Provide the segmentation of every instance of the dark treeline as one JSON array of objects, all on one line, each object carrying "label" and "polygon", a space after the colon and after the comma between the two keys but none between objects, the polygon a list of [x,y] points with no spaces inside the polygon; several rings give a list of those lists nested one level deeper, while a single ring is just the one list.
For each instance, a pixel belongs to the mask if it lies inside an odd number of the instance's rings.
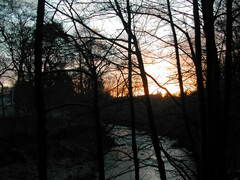
[{"label": "dark treeline", "polygon": [[[0,172],[4,172],[2,178],[9,178],[4,168],[16,162],[33,163],[36,169],[14,174],[26,179],[31,179],[29,172],[35,172],[35,178],[46,180],[52,178],[51,171],[62,174],[56,170],[57,162],[69,158],[72,164],[80,163],[82,167],[92,166],[81,175],[72,175],[60,177],[64,179],[108,179],[107,167],[104,156],[116,145],[110,133],[114,125],[130,126],[131,132],[131,151],[128,155],[133,162],[134,179],[141,179],[141,168],[147,165],[141,160],[137,130],[144,130],[148,133],[156,160],[155,164],[147,164],[155,167],[161,180],[169,179],[166,167],[166,161],[172,165],[180,178],[185,179],[214,180],[219,179],[227,180],[239,176],[240,162],[238,139],[240,126],[238,109],[239,105],[240,41],[239,25],[240,21],[240,3],[236,0],[208,0],[172,1],[168,0],[152,1],[111,0],[107,1],[94,1],[66,0],[52,1],[38,0],[38,2],[5,0],[0,3],[0,65],[1,105],[0,162]],[[164,147],[160,136],[167,136],[178,140],[180,145],[188,149],[195,164],[190,167],[172,156]],[[152,70],[167,62],[172,68],[165,68],[164,73],[170,74],[164,83],[164,77],[157,78],[162,72],[162,68],[157,75]],[[177,85],[179,94],[174,94],[168,87],[172,84]],[[157,95],[151,95],[152,84],[159,89]],[[63,164],[61,168],[67,171],[67,165]],[[81,173],[81,168],[77,171]]]}]

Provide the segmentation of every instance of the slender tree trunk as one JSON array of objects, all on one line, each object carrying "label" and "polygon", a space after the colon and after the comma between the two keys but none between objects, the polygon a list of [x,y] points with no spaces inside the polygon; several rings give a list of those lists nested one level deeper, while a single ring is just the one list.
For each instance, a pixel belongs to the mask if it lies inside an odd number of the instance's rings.
[{"label": "slender tree trunk", "polygon": [[145,98],[145,103],[147,110],[147,115],[149,123],[149,128],[150,130],[152,143],[153,145],[157,160],[158,168],[160,175],[161,180],[166,180],[166,174],[164,162],[162,158],[160,145],[158,144],[162,142],[160,142],[158,136],[156,125],[153,114],[152,106],[149,93],[148,82],[146,75],[143,61],[140,49],[139,50],[138,43],[136,38],[132,33],[132,36],[135,48],[136,48],[136,54],[139,65],[141,78],[143,83],[144,92]]},{"label": "slender tree trunk", "polygon": [[43,93],[42,72],[42,47],[43,31],[42,33],[44,17],[45,5],[45,1],[43,0],[38,0],[37,19],[36,25],[35,44],[35,63],[34,61],[35,69],[35,76],[34,80],[35,90],[35,98],[36,112],[37,118],[38,134],[37,132],[38,138],[38,170],[39,180],[47,180],[47,161],[46,140],[46,126],[45,107]]},{"label": "slender tree trunk", "polygon": [[[221,99],[219,87],[220,73],[219,64],[216,45],[215,40],[214,19],[213,14],[213,6],[214,0],[202,0],[202,9],[204,25],[204,31],[206,40],[207,62],[207,99],[208,105],[207,110],[207,138],[206,147],[202,147],[206,149],[206,159],[209,161],[205,163],[205,168],[206,172],[203,172],[204,180],[221,179],[226,179],[225,172],[226,171],[225,166],[223,159],[225,155],[224,150],[225,147],[222,146],[222,141],[225,136],[224,124],[224,120],[222,114]],[[219,158],[221,159],[221,163],[219,163]]]},{"label": "slender tree trunk", "polygon": [[199,105],[200,119],[200,151],[199,155],[200,157],[200,161],[198,165],[198,175],[199,179],[204,179],[203,175],[202,177],[203,172],[206,172],[205,165],[207,162],[206,156],[207,128],[206,109],[206,105],[204,92],[204,88],[202,70],[202,54],[201,35],[200,20],[199,11],[198,0],[193,0],[193,12],[194,16],[195,36],[195,58],[194,56],[196,74],[197,78],[197,89]]},{"label": "slender tree trunk", "polygon": [[146,75],[143,61],[140,49],[139,48],[138,42],[135,35],[131,32],[128,32],[132,39],[133,39],[133,43],[136,49],[136,55],[139,65],[140,73],[143,84],[145,99],[145,103],[147,110],[147,114],[148,118],[151,137],[152,142],[156,156],[157,160],[158,168],[161,180],[166,180],[166,174],[164,162],[162,158],[160,144],[159,146],[160,141],[159,140],[155,122],[153,114],[152,106],[149,93],[148,82]]},{"label": "slender tree trunk", "polygon": [[5,118],[5,111],[4,98],[4,87],[2,83],[3,82],[0,82],[1,90],[1,94],[2,98],[1,98],[2,112],[2,118]]},{"label": "slender tree trunk", "polygon": [[227,153],[227,147],[226,149],[227,145],[228,147],[227,140],[229,136],[230,115],[231,97],[231,90],[232,70],[232,44],[233,40],[232,33],[232,24],[233,20],[232,15],[232,4],[233,0],[226,0],[227,16],[226,35],[226,46],[225,65],[225,78],[224,97],[224,125],[226,128],[226,137],[223,137],[223,147],[225,147],[225,156],[224,154],[225,160],[225,168],[227,168],[227,161],[226,163],[227,157],[226,158]]},{"label": "slender tree trunk", "polygon": [[[128,37],[128,89],[129,93],[130,109],[131,118],[132,136],[132,144],[133,156],[135,171],[135,180],[139,180],[140,179],[139,174],[139,165],[138,152],[136,139],[136,135],[135,118],[135,114],[133,97],[132,78],[132,60],[131,55],[132,57],[131,48],[131,43],[132,39],[130,35]],[[129,2],[129,0],[127,0],[127,4],[128,20],[128,27],[129,33],[131,30],[131,12]]]},{"label": "slender tree trunk", "polygon": [[94,99],[94,113],[96,125],[96,129],[97,145],[97,156],[98,162],[99,180],[105,180],[104,160],[103,145],[103,132],[102,125],[100,119],[99,102],[99,95],[98,84],[98,80],[96,72],[96,68],[93,72],[93,81]]},{"label": "slender tree trunk", "polygon": [[149,93],[148,82],[147,77],[145,71],[144,64],[140,48],[139,49],[138,41],[136,37],[132,31],[129,31],[128,25],[126,21],[124,19],[121,9],[117,0],[115,0],[116,8],[116,9],[113,7],[115,11],[121,20],[124,27],[127,33],[131,38],[133,40],[133,44],[135,48],[135,52],[139,66],[140,72],[141,77],[143,84],[145,99],[145,104],[147,109],[147,113],[149,124],[149,128],[150,130],[152,143],[153,145],[157,160],[158,168],[161,180],[166,180],[166,174],[164,162],[162,158],[161,151],[160,143],[158,136],[156,125],[153,114],[152,106]]},{"label": "slender tree trunk", "polygon": [[190,122],[189,122],[190,120],[187,115],[185,101],[185,95],[183,83],[181,68],[180,59],[178,44],[177,35],[175,29],[173,20],[171,10],[170,2],[171,1],[167,0],[168,13],[170,21],[171,28],[173,36],[174,42],[174,46],[175,50],[176,60],[178,75],[178,79],[180,92],[181,102],[182,106],[183,116],[185,123],[186,128],[189,138],[192,149],[194,153],[196,159],[196,151],[194,139],[191,131]]},{"label": "slender tree trunk", "polygon": [[[80,72],[79,83],[79,91],[82,96],[84,93],[83,80],[83,74],[84,73]],[[79,69],[82,69],[82,62],[83,61],[79,60]]]},{"label": "slender tree trunk", "polygon": [[226,46],[225,65],[225,85],[224,98],[225,96],[224,103],[224,117],[226,122],[229,121],[230,100],[231,92],[230,94],[231,87],[232,71],[232,40],[233,42],[232,35],[232,20],[233,22],[232,13],[232,0],[226,0],[227,13],[227,17],[226,36]]}]

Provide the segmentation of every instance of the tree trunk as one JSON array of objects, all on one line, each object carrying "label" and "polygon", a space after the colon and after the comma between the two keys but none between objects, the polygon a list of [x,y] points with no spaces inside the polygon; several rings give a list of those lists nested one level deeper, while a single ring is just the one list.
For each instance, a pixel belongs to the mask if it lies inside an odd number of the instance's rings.
[{"label": "tree trunk", "polygon": [[[222,146],[222,141],[225,136],[224,124],[223,120],[221,103],[222,105],[219,87],[220,73],[219,64],[215,39],[213,10],[213,6],[214,0],[202,0],[202,9],[204,25],[204,29],[206,41],[207,61],[207,100],[208,104],[207,111],[207,137],[206,148],[206,155],[205,159],[209,161],[205,164],[205,172],[203,172],[203,179],[209,180],[216,179],[226,179],[225,172],[226,171],[225,167],[225,163],[222,161],[225,155],[224,151],[225,147]],[[221,163],[219,163],[219,159],[221,159]]]},{"label": "tree trunk", "polygon": [[45,107],[43,93],[42,72],[42,47],[43,31],[42,33],[44,17],[45,5],[45,0],[38,0],[37,19],[36,25],[35,44],[35,63],[34,61],[35,69],[35,76],[34,80],[35,90],[35,99],[36,111],[37,119],[38,133],[37,131],[38,139],[38,172],[39,180],[47,180],[47,161],[46,140],[46,126]]},{"label": "tree trunk", "polygon": [[[80,72],[79,83],[79,91],[82,96],[84,93],[83,80],[83,74],[84,73]],[[81,71],[82,67],[82,62],[80,58],[79,63],[79,68]]]},{"label": "tree trunk", "polygon": [[144,65],[140,49],[139,50],[138,43],[136,38],[132,33],[132,36],[135,48],[136,48],[136,54],[139,65],[141,78],[143,83],[144,92],[145,98],[145,103],[147,110],[147,115],[149,123],[149,128],[150,130],[152,143],[153,145],[157,160],[158,168],[160,175],[161,180],[166,180],[166,174],[164,162],[162,158],[161,151],[161,149],[159,143],[161,143],[159,140],[155,122],[153,114],[152,106],[149,93],[148,82],[145,71],[144,66]]},{"label": "tree trunk", "polygon": [[96,72],[96,68],[93,73],[93,81],[94,101],[93,103],[94,107],[94,113],[96,125],[96,129],[97,145],[97,156],[98,162],[99,180],[105,180],[104,160],[103,145],[103,132],[101,123],[100,119],[99,102],[99,95],[98,84],[98,80]]},{"label": "tree trunk", "polygon": [[190,120],[187,115],[185,101],[185,95],[183,83],[181,68],[179,51],[178,44],[177,35],[175,29],[173,20],[171,11],[170,2],[171,1],[167,0],[168,14],[169,16],[172,33],[173,34],[174,44],[176,59],[177,68],[178,74],[178,78],[180,93],[182,109],[183,113],[183,117],[185,124],[187,132],[187,133],[189,137],[191,148],[194,153],[195,158],[197,159],[196,155],[197,156],[194,139],[192,134],[190,124]]},{"label": "tree trunk", "polygon": [[199,105],[200,119],[200,133],[199,131],[200,137],[200,150],[199,157],[200,155],[200,160],[198,163],[198,175],[199,179],[205,179],[202,177],[202,173],[207,171],[203,168],[207,167],[205,165],[207,162],[206,155],[206,151],[207,133],[207,128],[206,109],[206,105],[204,92],[204,88],[202,70],[202,53],[201,36],[200,19],[199,15],[199,11],[198,0],[193,0],[193,13],[194,17],[195,35],[195,58],[194,56],[196,74],[197,78],[197,89]]},{"label": "tree trunk", "polygon": [[[227,156],[226,158],[227,153],[227,149],[226,147],[228,146],[227,141],[229,136],[229,132],[230,118],[231,93],[231,89],[232,71],[232,44],[233,40],[232,33],[232,24],[233,20],[232,15],[232,4],[233,0],[226,0],[227,16],[226,35],[226,46],[225,65],[225,78],[224,97],[224,125],[226,128],[226,137],[224,137],[223,142],[223,147],[225,147],[225,156],[224,154],[225,160],[227,160]],[[226,161],[224,162],[227,167],[227,163]]]},{"label": "tree trunk", "polygon": [[[139,180],[140,179],[139,174],[139,165],[138,152],[136,139],[136,135],[135,118],[135,114],[133,98],[132,78],[132,60],[131,55],[132,57],[131,48],[131,43],[132,39],[130,35],[128,35],[128,89],[129,93],[130,109],[131,119],[132,137],[132,146],[133,156],[135,171],[135,180]],[[130,32],[131,30],[131,12],[129,2],[129,0],[127,0],[127,4],[128,20],[128,28]]]},{"label": "tree trunk", "polygon": [[159,172],[161,180],[166,180],[166,173],[163,159],[162,158],[160,144],[158,143],[162,143],[159,140],[157,131],[156,126],[155,120],[154,119],[152,107],[149,93],[148,82],[147,77],[145,71],[144,64],[142,56],[138,43],[138,41],[135,35],[132,31],[130,31],[121,11],[121,9],[117,0],[115,0],[116,8],[116,9],[113,7],[115,11],[121,20],[124,27],[124,28],[133,41],[133,44],[135,48],[135,51],[137,59],[139,65],[140,73],[143,84],[145,99],[145,103],[147,110],[147,114],[149,123],[149,127],[151,135],[151,138],[154,150],[156,155],[158,167]]},{"label": "tree trunk", "polygon": [[4,98],[4,87],[2,83],[3,82],[0,82],[1,90],[1,98],[2,112],[2,117],[4,120],[5,116],[5,111]]}]

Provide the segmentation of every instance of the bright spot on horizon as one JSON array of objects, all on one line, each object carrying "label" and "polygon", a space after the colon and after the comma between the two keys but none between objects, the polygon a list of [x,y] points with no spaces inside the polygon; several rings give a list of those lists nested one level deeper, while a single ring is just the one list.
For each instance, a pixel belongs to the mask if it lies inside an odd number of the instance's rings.
[{"label": "bright spot on horizon", "polygon": [[[163,61],[162,62],[154,64],[146,65],[145,69],[147,73],[154,77],[160,85],[161,85],[165,88],[172,94],[177,95],[175,94],[179,94],[179,87],[178,83],[167,83],[168,80],[169,82],[169,75],[173,74],[172,73],[171,66],[168,62]],[[165,96],[166,95],[166,91],[163,89],[158,87],[158,85],[149,78],[148,77],[149,90],[150,94],[158,94],[159,92],[163,95]]]}]

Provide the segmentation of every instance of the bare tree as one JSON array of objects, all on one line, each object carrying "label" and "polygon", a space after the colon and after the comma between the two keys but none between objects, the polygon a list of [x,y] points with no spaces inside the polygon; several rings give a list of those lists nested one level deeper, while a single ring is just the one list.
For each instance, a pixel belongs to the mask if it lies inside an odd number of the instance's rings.
[{"label": "bare tree", "polygon": [[178,44],[177,36],[173,20],[171,9],[170,1],[168,0],[167,1],[167,5],[168,13],[170,21],[170,23],[172,31],[174,42],[175,53],[176,57],[176,61],[178,74],[178,78],[180,93],[183,113],[184,118],[187,132],[191,143],[192,149],[195,153],[195,157],[196,155],[195,141],[194,139],[191,131],[190,120],[187,115],[186,108],[185,99],[185,95],[183,83],[182,73],[180,61],[180,58]]},{"label": "bare tree", "polygon": [[103,43],[97,41],[91,33],[87,31],[89,35],[88,37],[84,37],[80,34],[75,22],[73,22],[76,33],[76,37],[70,35],[66,35],[74,42],[72,42],[82,58],[78,60],[79,69],[78,73],[87,72],[88,77],[90,80],[90,90],[92,90],[93,98],[93,111],[96,127],[97,149],[97,159],[99,176],[99,180],[104,180],[105,178],[104,160],[103,143],[103,137],[104,131],[100,115],[99,99],[103,84],[102,83],[102,78],[103,74],[107,71],[107,68],[109,64],[107,60],[107,55],[111,50],[112,46],[108,47],[103,45]]},{"label": "bare tree", "polygon": [[205,170],[204,168],[202,179],[226,179],[226,169],[225,164],[223,159],[222,163],[217,163],[219,158],[220,157],[225,158],[224,149],[226,147],[222,147],[222,141],[225,135],[224,120],[222,114],[221,99],[219,87],[220,73],[219,63],[217,51],[215,38],[214,21],[214,17],[213,10],[214,0],[208,1],[202,0],[202,10],[204,26],[204,30],[206,42],[207,62],[207,104],[208,102],[207,111],[207,142],[205,147],[206,149],[206,158],[209,161],[205,164]]},{"label": "bare tree", "polygon": [[28,79],[26,73],[27,71],[29,76],[32,73],[30,68],[32,68],[33,50],[33,35],[32,37],[33,31],[33,26],[32,28],[33,20],[33,15],[31,11],[32,10],[28,3],[24,2],[21,2],[20,5],[15,5],[13,1],[8,1],[7,6],[3,9],[6,13],[1,19],[1,24],[0,29],[1,35],[0,37],[2,41],[2,52],[6,55],[11,59],[11,64],[12,68],[16,73],[18,81],[24,81]]},{"label": "bare tree", "polygon": [[198,163],[198,170],[199,170],[198,174],[200,179],[202,179],[202,174],[205,170],[204,169],[206,163],[206,148],[207,136],[206,107],[204,91],[203,77],[202,72],[202,52],[201,33],[200,21],[199,10],[198,2],[197,0],[193,0],[193,13],[194,17],[195,35],[195,66],[197,77],[197,89],[199,102],[200,120],[200,143],[200,159]]},{"label": "bare tree", "polygon": [[232,45],[233,41],[232,30],[233,23],[232,12],[232,0],[226,0],[226,16],[227,20],[226,27],[226,46],[225,65],[225,87],[224,98],[225,96],[224,103],[224,118],[226,123],[228,128],[229,120],[230,102],[231,92],[230,94],[231,89],[232,71]]},{"label": "bare tree", "polygon": [[[132,38],[130,34],[128,34],[128,87],[130,106],[131,121],[132,135],[132,142],[133,158],[135,170],[135,180],[139,180],[139,166],[138,151],[136,139],[136,127],[135,118],[134,101],[133,97],[132,78]],[[131,20],[132,22],[131,13],[131,9],[130,5],[129,0],[127,0],[127,14],[128,18],[127,22],[128,28],[127,26],[129,33],[131,30]]]},{"label": "bare tree", "polygon": [[35,83],[35,93],[36,113],[37,117],[38,135],[38,176],[39,180],[47,180],[47,161],[46,132],[46,123],[45,110],[45,106],[43,92],[42,71],[42,51],[43,31],[43,27],[45,7],[45,0],[39,0],[38,2],[37,17],[36,27],[35,38],[35,44],[34,48],[35,60],[34,64],[35,68],[34,85]]},{"label": "bare tree", "polygon": [[2,82],[0,80],[1,92],[1,104],[2,114],[2,118],[5,118],[5,110],[4,97],[4,86]]},{"label": "bare tree", "polygon": [[233,27],[232,29],[233,24],[233,20],[232,15],[233,17],[232,10],[232,6],[233,0],[226,0],[226,45],[225,62],[224,66],[225,68],[224,79],[225,77],[224,97],[223,107],[224,109],[224,121],[222,126],[227,128],[222,139],[223,149],[223,167],[222,167],[225,171],[223,172],[225,177],[227,177],[227,173],[226,169],[228,168],[227,165],[227,152],[229,132],[230,118],[231,97],[232,77],[232,49],[233,37],[232,33]]},{"label": "bare tree", "polygon": [[166,174],[163,159],[162,161],[161,150],[159,143],[161,142],[159,140],[154,118],[153,113],[150,97],[149,93],[148,82],[147,77],[145,71],[144,64],[141,52],[137,38],[133,32],[128,28],[128,25],[124,18],[119,4],[117,0],[115,0],[115,7],[111,2],[111,5],[118,17],[120,18],[125,30],[126,30],[127,34],[132,38],[134,47],[136,52],[135,53],[138,63],[140,71],[140,74],[143,84],[145,99],[145,103],[147,110],[148,118],[149,122],[149,126],[151,133],[151,138],[157,159],[158,168],[160,176],[162,180],[166,180]]}]

